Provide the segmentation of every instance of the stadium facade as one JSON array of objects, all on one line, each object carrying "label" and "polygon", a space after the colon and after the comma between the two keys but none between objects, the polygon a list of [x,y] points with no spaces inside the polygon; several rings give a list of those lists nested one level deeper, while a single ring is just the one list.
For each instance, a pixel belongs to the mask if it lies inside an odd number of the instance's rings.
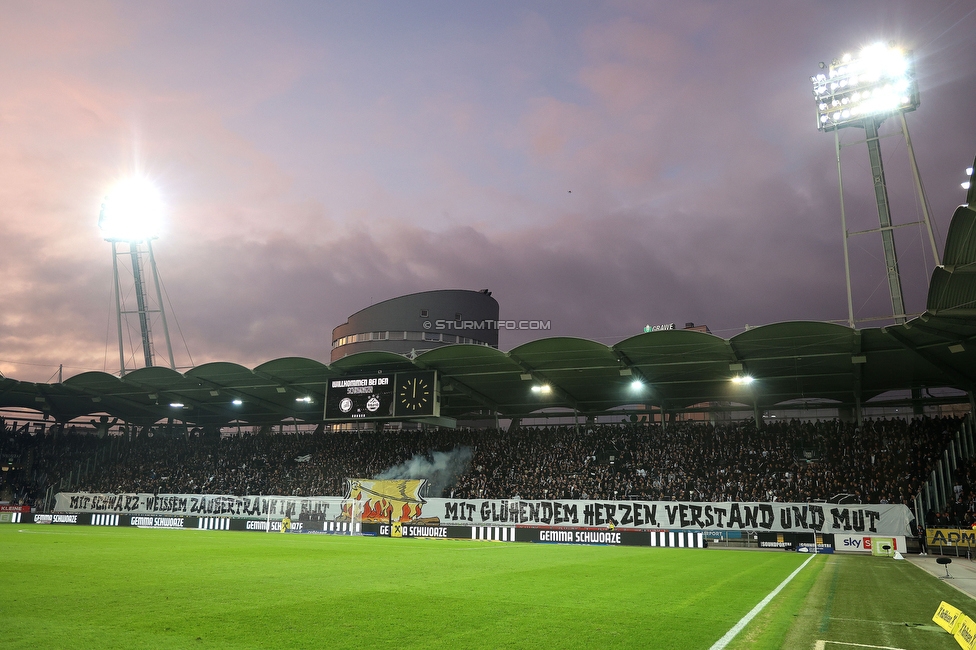
[{"label": "stadium facade", "polygon": [[413,357],[422,352],[450,344],[475,344],[498,348],[499,304],[486,289],[481,291],[463,290],[436,290],[405,295],[374,304],[349,316],[347,321],[333,330],[331,358],[332,362],[354,353],[370,351],[392,352]]}]

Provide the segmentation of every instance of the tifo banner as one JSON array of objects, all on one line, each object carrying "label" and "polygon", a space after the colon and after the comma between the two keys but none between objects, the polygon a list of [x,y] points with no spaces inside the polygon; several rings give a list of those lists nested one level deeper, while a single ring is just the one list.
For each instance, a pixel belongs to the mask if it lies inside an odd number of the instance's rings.
[{"label": "tifo banner", "polygon": [[347,483],[347,493],[346,514],[351,517],[354,501],[358,510],[362,523],[383,523],[398,522],[419,525],[440,523],[438,519],[427,519],[423,517],[423,507],[426,501],[421,495],[427,479],[378,479],[348,478]]},{"label": "tifo banner", "polygon": [[[351,491],[350,497],[362,504],[363,521],[398,521],[412,524],[470,526],[509,524],[554,527],[616,527],[652,530],[752,530],[776,532],[812,531],[834,534],[858,534],[893,537],[911,535],[909,524],[913,517],[906,505],[868,505],[858,504],[729,502],[725,503],[567,500],[458,500],[438,498],[420,499],[409,484],[397,487],[360,484],[360,489]],[[54,510],[65,513],[99,513],[197,515],[296,517],[305,514],[320,520],[348,520],[349,513],[342,513],[343,499],[336,497],[237,496],[223,495],[58,493]],[[406,483],[402,481],[383,481],[392,484]]]},{"label": "tifo banner", "polygon": [[163,514],[180,516],[219,515],[235,517],[297,517],[306,515],[313,519],[334,520],[342,517],[342,497],[295,497],[264,495],[239,496],[225,495],[124,493],[120,494],[90,493],[57,493],[54,511],[61,513],[108,513],[156,515]]},{"label": "tifo banner", "polygon": [[510,523],[534,525],[603,527],[609,525],[645,529],[764,530],[774,532],[791,532],[809,530],[823,533],[840,534],[852,532],[889,536],[911,535],[909,523],[914,518],[907,506],[886,504],[872,505],[857,504],[729,502],[725,503],[679,502],[548,500],[458,500],[430,498],[425,505],[424,512],[427,517],[440,519],[441,523],[480,525],[487,523]]}]

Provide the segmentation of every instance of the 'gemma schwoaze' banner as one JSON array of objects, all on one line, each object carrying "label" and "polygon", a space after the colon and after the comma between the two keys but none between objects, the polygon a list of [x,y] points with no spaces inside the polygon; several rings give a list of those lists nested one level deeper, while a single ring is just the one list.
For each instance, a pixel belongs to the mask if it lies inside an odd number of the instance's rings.
[{"label": "'gemma schwoaze' banner", "polygon": [[911,535],[911,512],[906,505],[754,502],[723,502],[645,501],[452,499],[430,498],[404,507],[364,510],[362,505],[350,509],[351,500],[340,497],[310,497],[124,493],[120,494],[58,493],[55,511],[70,513],[170,514],[183,516],[276,517],[305,515],[326,521],[348,519],[353,511],[364,521],[384,522],[392,520],[408,524],[477,526],[498,524],[553,527],[615,527],[650,530],[748,530],[782,532],[811,530],[823,533],[859,533],[893,536]]}]

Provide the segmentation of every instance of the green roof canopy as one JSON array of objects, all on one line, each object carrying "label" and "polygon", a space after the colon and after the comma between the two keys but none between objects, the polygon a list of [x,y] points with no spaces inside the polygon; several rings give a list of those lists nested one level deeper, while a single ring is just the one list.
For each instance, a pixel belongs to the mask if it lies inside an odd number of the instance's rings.
[{"label": "green roof canopy", "polygon": [[[754,328],[727,340],[695,331],[666,331],[641,334],[610,347],[584,339],[560,337],[537,340],[506,353],[484,346],[463,344],[440,347],[410,359],[393,353],[369,352],[350,355],[331,365],[300,357],[276,359],[251,369],[232,363],[207,363],[182,374],[163,367],[143,368],[119,378],[103,372],[85,372],[57,384],[39,384],[0,378],[0,407],[30,407],[63,421],[104,412],[131,423],[153,423],[171,417],[194,424],[222,425],[235,421],[257,424],[274,423],[292,418],[308,422],[321,422],[327,382],[333,377],[426,369],[438,371],[442,387],[442,415],[460,419],[490,415],[523,416],[555,406],[593,416],[631,405],[679,410],[706,402],[731,402],[768,408],[794,400],[826,399],[848,404],[869,399],[891,390],[948,387],[971,392],[976,384],[976,321],[941,317],[926,313],[904,325],[861,330],[820,322],[785,322]],[[731,378],[748,374],[756,380],[748,385],[733,383]],[[532,386],[550,385],[549,393],[533,392]]]}]

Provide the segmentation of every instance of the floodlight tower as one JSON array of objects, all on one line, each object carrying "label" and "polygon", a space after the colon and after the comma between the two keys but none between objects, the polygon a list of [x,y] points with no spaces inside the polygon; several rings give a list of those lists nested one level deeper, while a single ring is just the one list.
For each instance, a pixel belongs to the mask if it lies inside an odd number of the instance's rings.
[{"label": "floodlight tower", "polygon": [[[126,375],[126,367],[123,331],[123,320],[134,314],[138,317],[145,368],[154,365],[154,349],[151,330],[153,314],[159,314],[163,330],[170,368],[175,369],[175,362],[166,320],[158,274],[151,243],[159,235],[162,213],[162,204],[158,191],[150,182],[142,178],[134,177],[118,183],[106,197],[101,207],[98,224],[106,241],[112,244],[114,282],[120,364],[120,376]],[[119,257],[129,256],[137,309],[133,311],[124,308],[122,284],[119,271]],[[150,306],[147,296],[144,257],[147,261],[156,293],[156,307]],[[123,242],[128,244],[128,251],[122,251],[120,246]]]},{"label": "floodlight tower", "polygon": [[[880,232],[882,238],[893,317],[896,323],[905,323],[906,314],[893,232],[895,228],[918,224],[918,221],[892,226],[880,145],[879,126],[888,117],[898,116],[907,147],[912,172],[921,201],[922,212],[936,265],[941,263],[930,219],[929,212],[906,122],[905,113],[916,109],[920,103],[912,53],[893,46],[875,44],[864,48],[857,55],[847,54],[829,64],[820,63],[820,68],[827,71],[811,77],[814,97],[817,104],[817,127],[821,132],[834,131],[840,195],[848,305],[848,325],[853,328],[854,320],[848,247],[848,238],[853,235]],[[850,233],[847,228],[841,167],[839,128],[859,127],[864,129],[871,167],[880,224],[880,228]]]}]

